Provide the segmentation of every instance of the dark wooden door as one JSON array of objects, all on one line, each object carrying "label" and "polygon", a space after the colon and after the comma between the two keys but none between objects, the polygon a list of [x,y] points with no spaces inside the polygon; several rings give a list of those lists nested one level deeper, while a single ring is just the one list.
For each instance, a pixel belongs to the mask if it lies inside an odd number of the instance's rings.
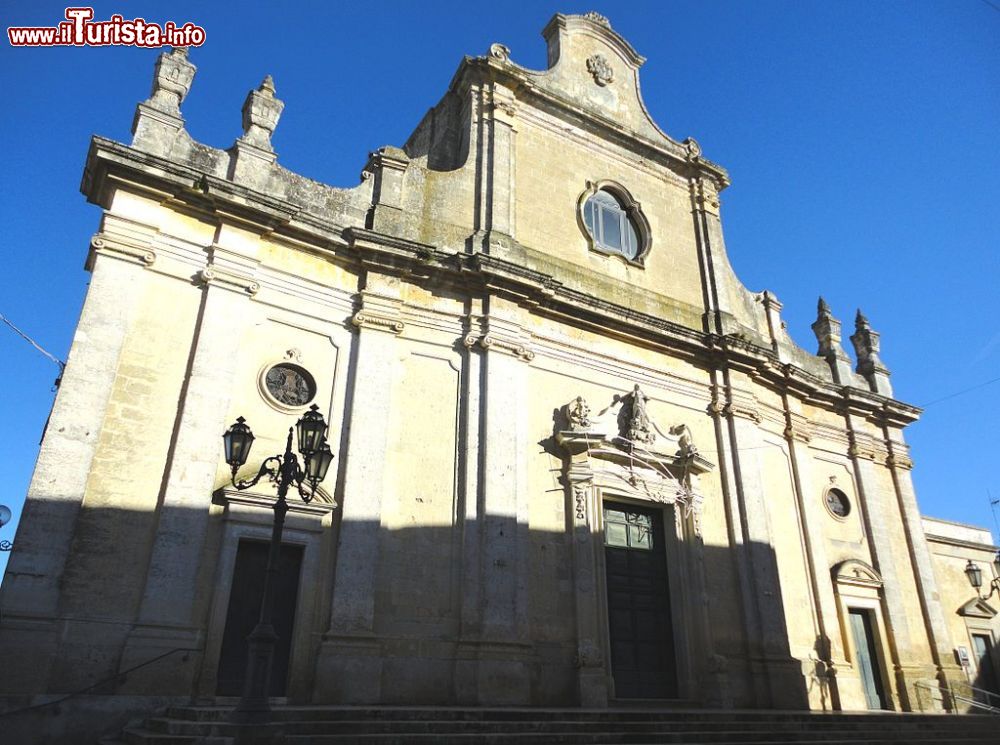
[{"label": "dark wooden door", "polygon": [[[992,658],[992,646],[990,637],[985,634],[973,634],[972,638],[977,668],[977,677],[974,685],[992,693],[1000,693],[1000,688],[997,684],[997,679]],[[989,702],[995,705],[995,698]],[[983,698],[991,698],[984,695]]]},{"label": "dark wooden door", "polygon": [[605,547],[610,644],[616,696],[620,698],[675,698],[677,694],[676,669],[663,529],[661,512],[612,503],[604,503]]},{"label": "dark wooden door", "polygon": [[885,698],[880,666],[871,626],[871,615],[868,611],[857,609],[850,609],[849,614],[851,627],[855,645],[858,668],[867,703],[869,709],[884,709],[888,708]]},{"label": "dark wooden door", "polygon": [[[267,542],[241,540],[238,547],[218,670],[217,695],[237,696],[242,694],[248,655],[247,638],[258,621],[268,549]],[[302,546],[283,544],[281,548],[274,600],[273,626],[278,637],[273,657],[270,696],[284,696],[286,692],[294,617],[302,558]]]}]

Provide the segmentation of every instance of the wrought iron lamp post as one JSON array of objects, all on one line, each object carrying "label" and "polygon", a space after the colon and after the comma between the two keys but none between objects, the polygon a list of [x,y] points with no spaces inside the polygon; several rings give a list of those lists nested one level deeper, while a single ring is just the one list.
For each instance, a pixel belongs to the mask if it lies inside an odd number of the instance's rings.
[{"label": "wrought iron lamp post", "polygon": [[[286,497],[290,487],[294,484],[302,501],[309,503],[315,495],[318,484],[324,480],[334,457],[326,441],[327,424],[314,403],[288,432],[285,451],[282,455],[273,455],[263,461],[255,477],[249,480],[236,480],[237,472],[246,462],[255,437],[242,416],[223,435],[226,461],[232,470],[232,484],[238,490],[250,489],[265,477],[277,486],[277,499],[273,506],[274,518],[265,573],[258,623],[247,639],[249,648],[247,669],[242,696],[232,715],[232,721],[243,723],[267,722],[270,717],[269,697],[274,650],[277,637],[272,621],[274,592],[285,516],[288,509]],[[301,464],[292,449],[294,431],[297,436]]]},{"label": "wrought iron lamp post", "polygon": [[[0,505],[0,527],[2,527],[10,521],[12,517],[12,511],[5,505]],[[12,550],[13,544],[11,541],[4,539],[0,541],[0,551],[4,552],[8,552]]]},{"label": "wrought iron lamp post", "polygon": [[994,577],[989,583],[990,591],[984,595],[980,592],[983,582],[982,571],[980,567],[971,560],[968,561],[964,571],[970,584],[976,591],[980,599],[984,601],[989,599],[995,593],[1000,594],[1000,551],[998,551],[992,562],[994,571]]}]

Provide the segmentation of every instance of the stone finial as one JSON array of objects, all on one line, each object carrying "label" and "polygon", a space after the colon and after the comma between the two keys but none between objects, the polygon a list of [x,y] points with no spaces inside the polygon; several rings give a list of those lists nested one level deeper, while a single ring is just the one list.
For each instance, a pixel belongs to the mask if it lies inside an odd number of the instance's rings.
[{"label": "stone finial", "polygon": [[156,61],[151,94],[146,104],[154,109],[180,117],[180,105],[189,91],[197,68],[188,59],[188,49],[184,47],[176,47],[167,52],[161,53]]},{"label": "stone finial", "polygon": [[842,347],[841,322],[834,317],[829,306],[824,298],[820,295],[817,306],[817,319],[811,326],[819,345],[817,355],[823,357],[830,366],[834,382],[843,385],[851,383],[850,360]]},{"label": "stone finial", "polygon": [[242,124],[244,132],[241,141],[267,151],[273,151],[271,137],[277,125],[285,103],[276,98],[276,93],[272,75],[267,75],[257,89],[249,92],[242,108]]},{"label": "stone finial", "polygon": [[888,396],[893,395],[889,378],[890,372],[881,360],[879,355],[880,347],[880,335],[873,330],[870,323],[859,308],[855,320],[855,332],[850,338],[855,350],[858,362],[857,367],[857,372],[865,377],[873,391]]},{"label": "stone finial", "polygon": [[197,68],[187,59],[188,51],[186,47],[177,47],[167,52],[162,52],[156,61],[150,97],[137,105],[132,125],[133,147],[153,154],[165,156],[169,154],[179,139],[183,140],[184,121],[179,107],[190,89]]}]

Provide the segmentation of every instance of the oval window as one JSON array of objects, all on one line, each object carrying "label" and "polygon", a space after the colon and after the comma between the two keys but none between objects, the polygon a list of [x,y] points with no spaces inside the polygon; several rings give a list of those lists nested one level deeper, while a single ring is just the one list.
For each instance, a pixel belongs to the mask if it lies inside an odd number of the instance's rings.
[{"label": "oval window", "polygon": [[588,198],[584,206],[584,221],[597,247],[606,251],[620,254],[630,260],[635,260],[640,252],[639,234],[633,221],[619,199],[609,191],[602,189]]},{"label": "oval window", "polygon": [[827,508],[835,517],[843,518],[849,515],[851,509],[849,500],[846,495],[838,489],[830,489],[827,493],[825,499]]}]

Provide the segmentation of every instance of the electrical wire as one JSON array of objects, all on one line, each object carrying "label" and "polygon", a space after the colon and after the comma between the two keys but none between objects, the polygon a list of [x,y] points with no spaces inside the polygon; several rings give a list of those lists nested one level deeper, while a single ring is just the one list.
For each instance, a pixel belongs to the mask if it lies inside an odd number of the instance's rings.
[{"label": "electrical wire", "polygon": [[0,319],[16,333],[29,343],[36,349],[53,362],[58,365],[61,372],[65,367],[65,363],[57,358],[42,347],[24,332],[12,323],[7,317],[0,313]]}]

